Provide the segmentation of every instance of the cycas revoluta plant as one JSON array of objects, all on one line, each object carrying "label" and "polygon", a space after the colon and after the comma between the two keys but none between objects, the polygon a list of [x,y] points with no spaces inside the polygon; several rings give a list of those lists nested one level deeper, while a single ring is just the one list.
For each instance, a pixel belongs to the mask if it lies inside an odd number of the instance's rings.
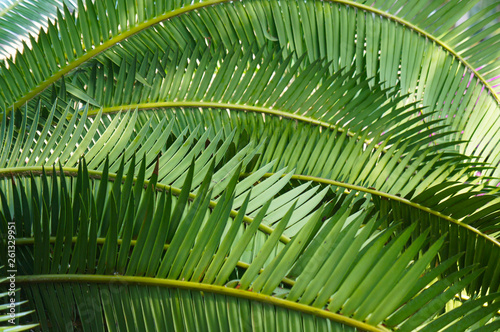
[{"label": "cycas revoluta plant", "polygon": [[[17,328],[42,330],[127,331],[291,331],[389,331],[494,331],[500,329],[500,199],[498,195],[500,152],[499,59],[498,34],[500,13],[496,2],[477,11],[478,1],[393,0],[389,1],[206,0],[195,2],[181,0],[31,1],[3,1],[0,7],[0,43],[4,56],[15,46],[19,50],[0,64],[0,234],[16,225]],[[0,264],[7,265],[7,240],[3,235]]]}]

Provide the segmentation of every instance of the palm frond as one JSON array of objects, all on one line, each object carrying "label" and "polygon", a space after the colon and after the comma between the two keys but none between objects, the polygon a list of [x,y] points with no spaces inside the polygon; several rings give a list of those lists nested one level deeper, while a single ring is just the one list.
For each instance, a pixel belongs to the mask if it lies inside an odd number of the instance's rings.
[{"label": "palm frond", "polygon": [[[145,124],[149,119],[151,112],[145,114],[144,109],[183,108],[186,112],[175,111],[175,117],[180,121],[192,121],[188,123],[193,131],[200,121],[205,122],[205,126],[217,125],[204,118],[219,109],[227,110],[239,117],[239,113],[259,113],[271,117],[281,117],[338,131],[337,136],[332,135],[328,142],[325,135],[316,143],[334,153],[328,160],[320,158],[315,166],[318,155],[328,155],[317,149],[316,156],[307,164],[297,165],[297,172],[336,179],[339,174],[346,178],[344,172],[332,174],[336,154],[344,140],[341,134],[347,132],[347,141],[356,136],[361,140],[352,153],[358,153],[365,149],[360,142],[365,141],[369,148],[399,154],[397,158],[403,158],[412,151],[407,161],[423,157],[428,169],[432,168],[434,152],[458,146],[460,141],[452,141],[435,145],[436,140],[454,135],[442,124],[444,120],[438,119],[429,122],[430,115],[414,115],[419,112],[410,106],[397,107],[397,100],[387,104],[384,91],[357,84],[358,77],[351,77],[352,72],[343,75],[339,72],[330,78],[323,78],[318,74],[312,82],[309,73],[317,70],[325,72],[326,66],[310,65],[304,70],[300,70],[300,62],[288,68],[290,58],[280,65],[281,54],[272,53],[260,59],[263,49],[249,62],[250,54],[242,59],[238,58],[239,50],[226,56],[218,67],[216,56],[212,57],[206,48],[198,66],[195,57],[188,57],[189,51],[185,51],[183,55],[175,51],[173,62],[165,63],[167,75],[163,78],[155,74],[158,66],[163,67],[159,60],[168,58],[169,53],[153,55],[153,61],[149,67],[150,55],[130,65],[122,58],[119,72],[109,76],[104,73],[113,73],[114,65],[95,66],[89,71],[90,77],[80,76],[83,88],[79,94],[104,106],[102,113],[111,114],[123,108],[137,107],[140,113],[138,122]],[[288,159],[292,150],[279,135],[289,136],[291,123],[285,129],[270,131],[273,135],[262,160],[268,162],[276,158]],[[261,84],[273,73],[288,72],[285,79],[267,86]],[[180,120],[180,117],[188,116],[194,106],[207,110],[202,118],[195,116],[190,120]],[[307,160],[319,132],[311,132],[313,138],[305,148],[302,162]],[[296,98],[292,97],[297,90],[316,90],[316,92],[308,96],[308,91]],[[381,183],[382,177],[371,175],[372,180],[366,186],[374,186],[377,178],[377,183]],[[202,78],[205,72],[216,73],[212,81]],[[137,80],[138,75],[149,78],[148,86]],[[350,182],[364,182],[364,178],[356,180],[358,173],[350,177]],[[156,111],[154,115],[173,117],[169,112],[162,114]],[[338,163],[349,160],[349,156],[343,155]],[[399,163],[399,171],[405,169],[406,163]],[[335,145],[333,139],[340,136],[339,144]],[[292,139],[291,144],[304,144],[305,141],[296,142]],[[289,169],[296,167],[292,160]],[[266,133],[257,134],[253,137],[258,138]],[[395,193],[401,189],[401,185],[394,189]],[[90,115],[97,114],[95,110],[89,111]],[[224,121],[233,121],[232,115]],[[107,87],[106,92],[102,92],[103,85]],[[237,86],[236,93],[229,94]],[[385,183],[388,189],[393,183]],[[475,164],[477,172],[481,166]],[[410,168],[409,175],[416,169]],[[363,136],[355,134],[364,131]],[[440,162],[445,162],[446,158],[441,158]],[[338,172],[343,169],[337,165]],[[378,172],[384,167],[379,165]],[[139,74],[135,68],[141,68]],[[276,144],[278,149],[273,153]]]},{"label": "palm frond", "polygon": [[[31,34],[23,49],[0,65],[0,230],[5,235],[7,225],[15,225],[19,293],[33,314],[18,317],[18,324],[40,323],[40,330],[261,330],[266,329],[404,331],[424,330],[487,331],[498,328],[500,277],[499,179],[500,171],[499,96],[494,92],[498,77],[498,15],[491,6],[466,19],[477,1],[353,1],[226,1],[80,0],[71,8],[52,1],[42,5],[53,14],[37,35]],[[12,1],[12,30],[24,4],[31,4],[24,18],[34,17],[28,26],[40,24],[37,1]]]},{"label": "palm frond", "polygon": [[[400,219],[418,220],[419,227],[415,234],[432,225],[431,236],[438,237],[444,233],[455,234],[466,232],[456,241],[450,240],[439,254],[443,261],[463,248],[473,253],[485,250],[492,255],[474,256],[474,260],[461,260],[457,266],[462,269],[476,263],[486,267],[499,246],[496,232],[498,225],[496,216],[500,203],[496,194],[485,194],[477,185],[461,185],[454,182],[445,182],[433,187],[433,179],[446,178],[456,181],[469,169],[468,163],[456,164],[451,169],[447,168],[453,158],[441,160],[442,154],[427,158],[429,150],[412,160],[418,144],[400,161],[401,154],[408,150],[405,146],[397,151],[398,143],[381,156],[381,149],[366,149],[364,139],[345,141],[347,135],[333,131],[328,136],[319,132],[317,128],[303,127],[301,133],[282,136],[278,132],[254,141],[243,138],[232,129],[224,139],[223,128],[212,134],[211,127],[200,133],[200,122],[190,131],[187,126],[177,135],[173,135],[174,119],[167,122],[168,117],[162,116],[156,121],[153,116],[143,125],[134,130],[138,115],[137,111],[109,118],[106,125],[102,124],[102,110],[92,119],[87,121],[88,105],[80,115],[68,104],[60,120],[50,129],[46,125],[38,140],[33,139],[33,131],[24,139],[8,139],[13,147],[6,147],[4,169],[0,169],[0,175],[42,173],[45,167],[59,163],[65,172],[76,173],[75,167],[81,155],[85,156],[90,174],[96,177],[119,178],[127,168],[129,174],[141,181],[156,168],[156,182],[179,188],[189,175],[190,163],[194,160],[194,173],[190,188],[193,194],[198,194],[204,176],[211,174],[210,188],[214,206],[230,181],[228,174],[246,169],[250,172],[236,186],[232,209],[239,209],[251,191],[247,214],[253,218],[268,199],[275,198],[262,222],[265,227],[274,228],[296,200],[296,210],[284,234],[289,238],[296,235],[316,206],[324,200],[328,192],[328,185],[334,186],[336,192],[348,191],[360,196],[374,199],[378,210],[387,215],[389,224]],[[483,283],[479,283],[470,288],[471,293],[488,291],[496,286],[487,279]],[[302,147],[289,147],[287,140],[297,141],[300,134],[311,139]],[[103,190],[99,198],[104,203],[110,200]],[[300,185],[287,188],[290,180],[298,180]],[[45,142],[49,130],[51,139],[42,147],[38,142]],[[55,104],[48,118],[53,119],[57,107]],[[17,204],[4,203],[4,209],[12,208]],[[321,184],[312,188],[304,180]],[[466,200],[466,204],[456,206],[457,199]],[[302,152],[287,157],[295,148]],[[488,273],[495,271],[496,264],[488,267]],[[3,188],[7,190],[8,181],[2,181]],[[371,185],[388,191],[372,190]],[[239,137],[237,151],[234,137]],[[31,157],[25,162],[24,156],[29,153]],[[25,114],[22,127],[27,127]],[[24,234],[31,237],[29,227]],[[136,154],[143,157],[141,161],[135,158]],[[290,158],[285,164],[281,158]],[[13,127],[14,118],[8,126]],[[402,199],[394,194],[408,197]],[[9,196],[8,201],[17,201]],[[257,252],[249,254],[250,259]],[[130,125],[125,132],[125,124]]]},{"label": "palm frond", "polygon": [[[469,140],[479,127],[486,132],[494,132],[495,124],[488,120],[499,106],[493,95],[481,92],[486,81],[480,74],[468,80],[465,74],[468,68],[452,49],[441,51],[438,39],[427,40],[414,29],[431,17],[434,23],[439,18],[448,20],[441,23],[445,26],[454,21],[455,17],[450,5],[432,15],[425,15],[432,6],[426,6],[427,1],[415,1],[415,8],[426,8],[414,18],[417,25],[402,25],[390,15],[372,16],[370,7],[353,2],[351,8],[339,3],[324,3],[316,10],[314,5],[289,0],[285,4],[276,2],[264,5],[257,2],[239,2],[209,7],[212,1],[184,4],[180,3],[176,9],[169,3],[155,6],[158,12],[153,11],[150,4],[134,5],[126,10],[121,1],[115,6],[109,6],[107,2],[79,4],[78,19],[70,14],[58,20],[58,28],[49,29],[32,49],[25,48],[24,53],[2,69],[3,104],[17,108],[63,76],[114,44],[123,41],[137,32],[145,31],[129,42],[144,46],[142,39],[155,42],[164,49],[168,47],[193,48],[207,38],[228,48],[241,39],[244,46],[254,48],[275,43],[291,51],[297,57],[307,54],[310,64],[322,58],[332,61],[331,70],[356,65],[359,72],[366,63],[368,77],[376,76],[388,86],[401,82],[402,91],[414,93],[415,100],[422,101],[424,106],[430,106],[430,111],[438,110],[436,115],[447,119],[465,140]],[[496,165],[500,156],[496,140],[483,140],[479,134],[475,139],[481,141],[482,151],[476,151],[478,144],[465,147],[463,151],[472,150],[483,159]],[[402,55],[417,54],[412,64],[404,65],[398,74],[399,64],[411,57]],[[398,52],[389,51],[388,41],[395,37]],[[466,92],[461,102],[453,102],[456,90]],[[366,48],[355,40],[354,35],[366,38]],[[31,70],[33,59],[37,59],[41,67]],[[307,40],[302,39],[303,31],[315,36]],[[236,20],[247,23],[244,28],[233,25]],[[334,34],[341,27],[347,27],[342,36]],[[249,20],[252,14],[262,15],[262,20],[255,19]],[[81,41],[74,38],[81,34],[86,37]],[[472,113],[477,121],[467,121]],[[109,28],[99,32],[99,25]],[[47,49],[53,43],[55,52]],[[411,47],[424,52],[411,52]],[[138,46],[134,45],[129,49],[136,51]],[[383,56],[379,62],[378,58],[379,50]],[[218,29],[210,21],[221,25]],[[358,25],[353,23],[362,21],[367,23]],[[158,30],[144,30],[153,26]],[[157,24],[168,19],[165,24]],[[12,81],[17,84],[5,84]]]},{"label": "palm frond", "polygon": [[498,29],[498,23],[491,26],[491,22],[499,21],[500,15],[496,9],[497,4],[491,3],[474,15],[468,17],[459,24],[461,18],[481,1],[458,1],[438,2],[426,0],[413,1],[413,6],[406,6],[400,1],[391,1],[383,3],[376,1],[358,1],[367,6],[371,6],[390,14],[423,30],[428,34],[436,37],[442,44],[456,53],[462,62],[468,66],[470,70],[483,77],[483,84],[496,94],[498,99],[498,92],[492,88],[500,82],[493,72],[498,71],[498,60],[500,53],[496,50],[498,39],[494,32]]},{"label": "palm frond", "polygon": [[[114,286],[109,282],[117,282],[134,294],[134,301],[145,301],[155,288],[183,286],[194,301],[202,290],[205,295],[197,299],[197,306],[209,305],[211,296],[206,293],[222,294],[226,297],[243,297],[257,302],[266,301],[290,309],[315,314],[302,306],[308,304],[323,310],[314,315],[357,327],[365,327],[364,319],[372,330],[399,308],[395,325],[419,326],[434,315],[433,302],[446,302],[454,297],[456,291],[470,284],[482,273],[483,269],[465,268],[434,284],[432,293],[422,292],[427,284],[457,262],[459,254],[432,269],[430,264],[442,246],[445,236],[439,237],[427,250],[423,247],[429,242],[430,228],[423,232],[405,248],[417,224],[412,222],[400,235],[394,236],[394,231],[401,223],[380,231],[378,226],[385,221],[353,195],[339,202],[339,197],[310,215],[291,241],[279,245],[281,236],[298,210],[295,204],[284,214],[275,230],[258,242],[256,234],[272,203],[269,198],[253,219],[248,220],[245,216],[251,209],[249,195],[237,213],[231,212],[238,175],[236,171],[213,211],[209,210],[211,173],[207,173],[197,195],[188,199],[195,168],[192,164],[182,189],[176,192],[157,184],[157,165],[150,180],[142,185],[135,183],[131,191],[126,177],[106,189],[109,200],[105,205],[98,201],[104,179],[98,184],[91,179],[84,160],[74,178],[52,172],[52,182],[45,173],[37,179],[31,176],[31,191],[34,195],[30,207],[17,211],[16,222],[33,220],[33,237],[18,240],[23,248],[19,266],[25,275],[17,280],[27,287],[44,329],[53,324],[64,326],[72,321],[77,310],[82,326],[125,324],[124,314],[140,311],[132,302],[123,302],[121,310],[113,311],[108,301],[91,304],[92,312],[105,320],[97,321],[82,317],[82,312],[90,303],[83,299],[85,292],[109,294]],[[55,286],[63,293],[73,293],[75,297],[58,297],[50,306],[45,295],[60,292],[43,284],[63,278],[70,284]],[[1,197],[24,196],[22,183],[16,180]],[[326,310],[339,311],[350,319],[340,320],[337,315],[329,315]],[[483,300],[469,305],[490,314],[491,308],[481,309]],[[422,297],[430,301],[429,308],[417,306]],[[259,253],[245,264],[249,249]],[[184,302],[183,297],[172,294],[168,299]],[[133,324],[143,324],[142,314]],[[209,324],[227,324],[224,319]],[[2,219],[8,221],[11,217],[9,211]],[[229,282],[234,273],[238,282]],[[141,161],[141,172],[145,171],[145,162]],[[67,308],[61,312],[54,304]],[[162,324],[155,320],[148,324]],[[238,283],[240,290],[233,289]]]}]

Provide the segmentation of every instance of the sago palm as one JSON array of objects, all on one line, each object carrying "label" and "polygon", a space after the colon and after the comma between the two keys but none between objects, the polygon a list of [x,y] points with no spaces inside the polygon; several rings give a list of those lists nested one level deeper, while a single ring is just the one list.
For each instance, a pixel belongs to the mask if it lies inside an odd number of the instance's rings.
[{"label": "sago palm", "polygon": [[[500,199],[498,192],[500,173],[499,18],[498,3],[463,0],[436,1],[424,0],[354,1],[249,0],[233,1],[137,0],[59,1],[3,0],[0,5],[0,43],[5,59],[0,65],[0,190],[1,264],[16,273],[16,314],[13,320],[0,304],[0,329],[111,331],[389,331],[494,331],[500,329]],[[15,266],[9,259],[9,230],[15,228]]]}]

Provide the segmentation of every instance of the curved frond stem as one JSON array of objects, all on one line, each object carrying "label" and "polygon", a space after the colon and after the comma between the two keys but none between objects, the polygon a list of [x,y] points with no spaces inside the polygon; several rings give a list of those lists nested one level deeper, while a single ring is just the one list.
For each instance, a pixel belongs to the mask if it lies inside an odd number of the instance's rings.
[{"label": "curved frond stem", "polygon": [[79,283],[136,285],[166,287],[187,290],[206,292],[211,293],[246,299],[278,306],[287,309],[301,312],[323,318],[329,319],[333,321],[355,327],[362,330],[367,331],[379,332],[388,330],[380,326],[373,326],[345,316],[310,306],[259,293],[227,287],[208,284],[176,280],[145,277],[121,276],[93,275],[49,275],[23,276],[16,277],[16,282],[21,285],[22,284],[57,283]]},{"label": "curved frond stem", "polygon": [[[309,181],[323,184],[332,185],[343,188],[347,190],[353,190],[366,193],[393,200],[434,215],[440,218],[464,228],[484,238],[496,246],[500,247],[500,242],[475,228],[458,220],[427,207],[404,198],[391,194],[377,190],[333,180],[319,177],[296,174],[292,174],[291,179],[303,181]],[[14,175],[21,176],[39,175],[43,174],[43,166],[33,166],[31,167],[20,167],[0,169],[0,178],[14,176]],[[159,183],[156,183],[157,190],[169,190],[175,195],[180,195],[181,189]],[[63,167],[64,174],[70,176],[77,176],[78,172],[78,168],[71,168]],[[89,178],[100,179],[102,176],[102,171],[88,170]],[[274,231],[271,227],[261,224],[258,228],[265,233],[270,234]],[[285,244],[290,243],[290,238],[281,234],[280,241]],[[109,173],[108,177],[111,182],[116,178],[116,173]],[[245,216],[243,221],[250,224],[253,219]],[[213,208],[218,204],[214,201],[210,201],[209,206]],[[233,218],[237,215],[237,211],[231,210],[230,214]],[[191,192],[188,199],[192,200],[197,196]],[[263,177],[268,178],[275,174],[273,173],[266,173]],[[144,179],[145,186],[150,182]],[[135,176],[132,183],[136,182],[137,178]],[[50,171],[47,175],[53,175]],[[282,177],[287,176],[284,173]],[[249,174],[242,174],[244,176]]]},{"label": "curved frond stem", "polygon": [[[32,237],[25,237],[21,238],[16,238],[16,245],[21,246],[27,246],[34,245],[36,239]],[[288,285],[292,286],[295,284],[295,280],[286,277],[282,279],[282,282]],[[249,263],[238,261],[236,265],[244,269],[248,269],[251,265]],[[106,238],[99,237],[95,239],[97,245],[104,245],[106,241]],[[138,240],[130,240],[130,248],[136,246]],[[49,243],[52,244],[56,243],[56,237],[49,237]],[[78,237],[74,236],[72,239],[71,243],[74,244],[77,242]],[[170,244],[165,244],[162,250],[166,251],[170,246]],[[117,239],[117,245],[121,245],[123,240],[121,239]],[[258,274],[262,273],[263,269],[260,269]]]},{"label": "curved frond stem", "polygon": [[174,10],[139,24],[117,35],[105,42],[97,46],[90,51],[86,53],[55,73],[17,101],[14,103],[13,108],[16,109],[23,105],[55,82],[87,61],[93,58],[104,51],[134,35],[144,30],[161,22],[191,11],[216,4],[227,2],[229,0],[206,0],[206,1],[194,3],[190,5]]},{"label": "curved frond stem", "polygon": [[[14,110],[23,105],[65,75],[77,68],[84,63],[111,47],[144,30],[161,22],[186,13],[202,8],[227,2],[229,0],[208,0],[199,2],[177,9],[141,23],[117,35],[105,42],[97,46],[77,59],[55,73],[21,98],[14,103]],[[409,22],[396,16],[378,9],[348,0],[326,0],[330,2],[334,2],[353,7],[382,16],[403,25],[438,44],[456,58],[474,74],[491,93],[496,102],[500,105],[500,97],[494,92],[493,88],[481,74],[472,67],[468,62],[449,46],[438,38]]]},{"label": "curved frond stem", "polygon": [[327,0],[325,1],[340,3],[349,6],[358,8],[363,10],[369,12],[382,16],[398,23],[405,26],[410,29],[416,32],[439,45],[448,52],[456,58],[476,76],[481,82],[491,93],[496,102],[500,105],[500,96],[497,95],[493,88],[483,76],[466,60],[462,57],[454,50],[444,42],[437,37],[413,24],[403,19],[391,14],[373,7],[358,3],[353,1],[345,0]]},{"label": "curved frond stem", "polygon": [[[31,167],[20,167],[0,169],[0,178],[7,178],[15,175],[20,176],[43,175],[43,166],[33,166]],[[164,184],[158,183],[155,185],[156,189],[161,191],[166,190],[177,196],[181,194],[181,189]],[[61,167],[65,175],[75,177],[78,175],[78,168]],[[88,172],[89,178],[97,179],[101,179],[103,172],[89,169]],[[274,230],[273,228],[261,223],[258,229],[267,234],[271,234]],[[280,235],[280,241],[285,244],[289,243],[291,239],[284,235]],[[108,177],[109,181],[113,181],[117,178],[117,173],[108,173]],[[254,220],[246,215],[243,219],[243,221],[249,224]],[[218,203],[212,200],[209,202],[209,207],[213,209]],[[230,215],[231,217],[235,218],[238,212],[235,210],[231,210]],[[196,195],[190,192],[189,197],[190,201],[195,199]],[[144,180],[144,184],[145,188],[149,184],[149,180]],[[132,182],[135,184],[138,178],[134,177]],[[48,171],[46,174],[50,177],[53,173]],[[60,170],[56,170],[56,174],[58,174]]]},{"label": "curved frond stem", "polygon": [[[499,247],[500,247],[500,242],[475,228],[458,220],[427,207],[404,198],[391,194],[373,189],[367,188],[360,186],[324,178],[304,175],[295,174],[290,178],[292,179],[304,181],[310,181],[344,188],[348,190],[353,190],[371,194],[388,199],[399,202],[412,207],[434,215],[440,218],[448,221],[466,229],[484,238],[488,241]],[[267,173],[262,177],[270,177],[275,173]]]},{"label": "curved frond stem", "polygon": [[[332,130],[336,130],[343,133],[345,132],[350,137],[362,139],[362,137],[348,130],[346,130],[330,123],[298,114],[277,110],[271,108],[251,105],[243,105],[231,103],[212,102],[200,101],[176,101],[172,102],[159,102],[125,105],[121,105],[102,108],[102,114],[110,114],[119,112],[124,109],[132,109],[145,110],[159,108],[209,108],[228,109],[236,111],[248,111],[263,114],[267,114],[283,118],[294,120]],[[94,110],[89,110],[87,115],[90,117],[95,116],[99,113],[99,109],[92,109]],[[365,144],[369,144],[373,141],[369,139],[365,139]],[[376,144],[373,148],[378,149],[380,145]],[[382,151],[387,152],[388,148],[383,148]]]}]

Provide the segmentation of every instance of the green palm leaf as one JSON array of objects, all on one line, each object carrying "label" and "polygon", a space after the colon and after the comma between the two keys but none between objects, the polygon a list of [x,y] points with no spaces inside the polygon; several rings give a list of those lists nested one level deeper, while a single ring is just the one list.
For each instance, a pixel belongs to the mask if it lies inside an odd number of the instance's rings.
[{"label": "green palm leaf", "polygon": [[[72,320],[72,312],[79,312],[79,324],[99,327],[112,324],[127,324],[122,316],[129,312],[136,316],[134,326],[145,324],[155,329],[162,323],[149,314],[137,316],[146,307],[122,302],[123,313],[112,314],[108,302],[91,303],[83,299],[85,293],[116,292],[109,283],[120,282],[139,303],[146,300],[155,286],[179,287],[188,289],[193,300],[203,292],[238,298],[242,297],[258,302],[264,301],[349,325],[376,330],[376,325],[422,290],[412,286],[414,281],[424,278],[420,284],[424,287],[435,274],[430,268],[430,276],[421,276],[442,246],[444,237],[435,242],[419,259],[410,264],[428,240],[429,230],[425,231],[405,250],[401,252],[415,228],[415,222],[398,236],[393,237],[397,224],[380,232],[377,226],[384,221],[370,211],[366,202],[360,206],[352,194],[337,211],[335,201],[311,214],[295,237],[275,247],[280,234],[268,236],[262,249],[275,251],[268,259],[257,256],[244,264],[247,250],[260,251],[256,244],[259,226],[270,206],[270,199],[254,218],[249,220],[244,214],[249,210],[249,198],[237,212],[230,211],[238,173],[234,173],[231,182],[212,212],[205,213],[210,204],[208,193],[211,174],[207,175],[193,201],[181,199],[188,194],[193,175],[193,165],[182,190],[167,194],[157,182],[157,169],[145,187],[139,186],[142,199],[135,209],[136,196],[130,195],[124,206],[118,206],[119,199],[128,191],[126,183],[110,186],[110,200],[103,205],[96,205],[97,183],[90,179],[85,161],[68,180],[75,190],[71,195],[61,184],[49,201],[38,200],[48,194],[43,187],[55,192],[45,174],[40,177],[42,187],[37,186],[38,179],[32,178],[33,218],[23,212],[14,218],[33,221],[33,237],[18,240],[25,249],[19,265],[21,271],[29,271],[33,260],[44,262],[17,281],[28,286],[28,293],[38,312],[47,314],[38,317],[46,327],[56,323],[63,327]],[[58,286],[61,292],[72,292],[75,300],[63,296],[49,304],[45,295],[56,291],[45,286],[43,282],[63,280],[71,283]],[[403,326],[424,323],[419,319],[428,311],[426,307],[414,314],[417,307],[410,301],[409,316],[403,316]],[[333,309],[343,307],[342,312],[351,319],[342,319],[325,311],[321,314],[309,311],[303,306],[316,298],[313,307]],[[222,291],[233,283],[227,283],[233,273],[240,276],[243,284],[250,283],[253,292],[239,290]],[[458,290],[474,281],[483,270],[470,274],[472,267],[460,271],[463,280],[452,283]],[[230,254],[222,266],[216,258],[224,243],[230,243]],[[400,286],[397,297],[381,288],[372,288],[378,281],[388,289],[399,284],[407,284],[404,292]],[[230,223],[244,229],[243,233],[230,231],[223,235],[227,217],[235,218]],[[434,302],[452,299],[454,292],[434,292]],[[5,197],[19,194],[17,185],[23,190],[21,181],[1,195]],[[176,227],[171,243],[165,243],[167,233],[157,231]],[[291,212],[296,208],[295,203],[283,218],[282,225],[290,225]],[[458,255],[445,262],[442,271],[457,262]],[[61,255],[47,254],[54,245],[61,248]],[[171,294],[171,300],[184,302],[184,296]],[[232,324],[221,318],[206,324]],[[211,296],[203,295],[201,305],[209,305]],[[191,324],[189,314],[176,324]],[[55,204],[60,216],[50,213]],[[155,252],[161,260],[150,256],[147,252]],[[208,276],[215,270],[215,278],[204,280]],[[245,271],[258,271],[249,278]],[[119,218],[118,211],[122,209],[128,211]],[[366,316],[371,327],[361,323]],[[317,274],[311,273],[313,266],[320,269]],[[57,230],[52,229],[56,217],[58,221]],[[142,285],[144,292],[139,292],[135,285]],[[337,256],[336,251],[345,252],[346,256]],[[143,276],[148,271],[157,278]],[[385,301],[383,314],[378,308]],[[59,311],[57,303],[68,310]],[[449,285],[445,279],[437,284]],[[43,202],[40,211],[36,201]],[[284,289],[276,288],[282,283],[286,285]],[[290,277],[283,279],[291,268]],[[97,276],[87,276],[95,270]],[[332,256],[324,256],[325,249]],[[10,212],[2,218],[11,218]],[[154,313],[153,307],[145,311]],[[173,220],[180,215],[184,215],[177,221]],[[203,271],[201,275],[190,272]],[[482,306],[482,301],[472,307]],[[357,231],[363,223],[362,232]]]},{"label": "green palm leaf", "polygon": [[[236,186],[233,208],[239,209],[253,184],[263,176],[267,178],[253,188],[248,207],[250,216],[255,216],[257,209],[263,206],[264,202],[278,194],[291,179],[315,181],[320,184],[334,185],[339,190],[350,190],[361,195],[371,194],[375,200],[382,199],[391,202],[387,207],[379,203],[377,208],[388,213],[389,221],[397,220],[404,214],[408,220],[417,219],[426,227],[434,225],[433,236],[447,232],[466,231],[459,242],[449,242],[450,247],[440,252],[442,261],[458,252],[457,246],[473,252],[485,250],[493,253],[498,245],[497,236],[477,235],[478,230],[488,232],[497,225],[496,212],[500,206],[496,195],[478,196],[480,188],[471,185],[461,186],[471,191],[467,194],[468,204],[454,208],[456,190],[452,182],[432,188],[422,186],[421,179],[429,177],[428,172],[441,156],[437,156],[430,160],[426,159],[427,151],[409,163],[418,146],[396,166],[403,151],[395,152],[396,144],[380,158],[380,149],[368,157],[361,173],[355,168],[349,174],[349,163],[342,169],[347,160],[364,161],[360,156],[365,142],[353,140],[344,145],[344,135],[333,132],[329,139],[324,134],[317,138],[320,142],[311,141],[318,149],[323,144],[331,146],[326,151],[314,152],[315,157],[305,148],[303,156],[297,155],[297,160],[308,160],[307,164],[294,164],[288,161],[287,166],[304,170],[306,175],[294,175],[294,168],[288,175],[276,168],[278,164],[269,152],[274,141],[283,140],[274,137],[257,142],[239,142],[240,150],[232,152],[228,147],[234,144],[234,130],[226,139],[222,139],[222,130],[206,144],[211,129],[199,134],[199,124],[189,134],[186,127],[181,133],[170,139],[174,122],[166,123],[165,118],[150,129],[151,120],[137,130],[127,130],[127,137],[122,129],[127,122],[132,129],[137,118],[136,111],[129,121],[130,113],[115,116],[109,124],[100,128],[100,134],[96,133],[102,110],[88,125],[88,129],[84,129],[87,107],[81,119],[68,105],[61,119],[55,127],[54,132],[61,131],[65,126],[74,127],[77,120],[79,124],[71,138],[68,130],[56,145],[48,141],[47,147],[32,153],[29,162],[17,158],[19,147],[12,147],[12,155],[7,154],[6,167],[15,160],[20,160],[15,169],[5,168],[3,174],[35,172],[40,174],[43,170],[42,165],[50,166],[56,160],[63,165],[65,170],[74,173],[77,157],[84,154],[95,171],[89,171],[97,176],[128,169],[140,179],[144,179],[144,172],[152,172],[155,167],[154,160],[158,158],[157,181],[167,185],[181,185],[189,174],[190,160],[195,159],[194,178],[191,185],[193,193],[197,193],[205,174],[210,174],[210,164],[212,160],[218,168],[212,172],[211,195],[216,201],[230,180],[227,174],[236,171],[239,167],[245,169],[259,155],[246,179]],[[263,222],[264,226],[273,228],[297,199],[298,204],[285,235],[291,238],[302,228],[310,212],[326,196],[326,191],[304,184],[275,198]],[[136,151],[145,157],[139,172],[133,170],[141,164],[133,157],[123,158],[110,163],[105,161],[106,155],[117,156],[129,144],[124,153]],[[471,287],[470,292],[486,291],[495,285],[486,280]],[[485,267],[489,260],[478,261],[478,257],[474,255],[475,261],[465,260],[459,261],[459,269],[476,263]],[[29,145],[40,146],[30,135],[24,143],[23,151],[33,150]],[[465,164],[450,173],[452,178],[460,177],[469,167]],[[319,164],[314,164],[322,154],[323,163],[331,167],[314,175]],[[447,176],[446,168],[442,167],[432,173],[434,177]],[[353,185],[338,181],[352,179],[354,173],[357,177]],[[393,194],[400,194],[404,186],[403,194],[412,200],[401,199]],[[389,188],[388,192],[373,190],[371,186]],[[419,192],[426,190],[417,196],[413,190],[418,187]],[[25,140],[17,138],[16,146]],[[55,106],[49,117],[54,117]],[[396,176],[387,178],[391,171]],[[164,142],[170,140],[171,144],[164,146]],[[150,130],[151,134],[146,138],[145,133]],[[281,151],[289,150],[285,144]],[[101,192],[102,201],[107,196]],[[494,271],[496,267],[492,265],[489,270]],[[282,155],[277,147],[277,156]],[[472,242],[469,237],[479,239]],[[225,165],[218,166],[223,160]]]},{"label": "green palm leaf", "polygon": [[[498,327],[500,204],[498,187],[500,152],[498,124],[498,10],[477,1],[312,1],[206,0],[198,2],[173,1],[80,0],[68,7],[61,2],[6,1],[7,9],[0,12],[0,23],[9,25],[0,34],[0,45],[14,45],[23,39],[23,49],[0,64],[0,227],[5,235],[7,225],[15,225],[20,297],[30,300],[18,317],[19,329],[39,323],[39,330],[310,330],[493,331]],[[23,19],[31,21],[14,37]]]}]

